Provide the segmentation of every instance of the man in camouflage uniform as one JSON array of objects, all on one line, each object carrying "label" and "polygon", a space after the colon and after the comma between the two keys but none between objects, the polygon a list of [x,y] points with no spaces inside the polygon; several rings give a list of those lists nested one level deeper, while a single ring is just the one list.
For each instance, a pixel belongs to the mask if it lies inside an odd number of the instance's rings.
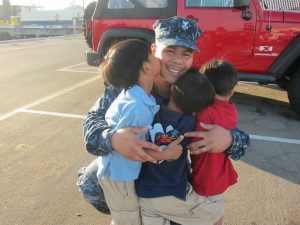
[{"label": "man in camouflage uniform", "polygon": [[[168,100],[168,91],[165,87],[170,88],[184,72],[192,66],[193,50],[198,50],[195,43],[201,32],[194,20],[176,17],[166,19],[157,21],[153,26],[155,32],[156,56],[161,59],[162,71],[162,76],[158,76],[158,80],[154,84],[154,95],[159,105],[164,105]],[[135,134],[145,132],[144,128],[126,128],[119,131],[113,130],[108,127],[105,118],[105,114],[110,105],[120,92],[115,88],[110,86],[105,89],[103,97],[99,98],[88,114],[83,123],[85,141],[87,151],[96,156],[105,155],[112,151],[116,151],[129,159],[143,162],[148,161],[155,162],[156,160],[146,153],[143,148],[157,150],[158,147],[150,143],[137,139]],[[228,131],[216,125],[211,125],[205,133],[203,140],[192,144],[188,147],[192,153],[198,153],[206,151],[211,153],[210,149],[214,149],[215,152],[225,152],[228,156],[236,160],[243,156],[249,144],[249,136],[243,132],[237,129]],[[109,213],[101,187],[98,182],[96,174],[97,172],[97,162],[95,159],[88,167],[80,169],[78,173],[77,185],[83,197],[98,210],[103,213]],[[191,136],[198,137],[199,132],[193,132]]]}]

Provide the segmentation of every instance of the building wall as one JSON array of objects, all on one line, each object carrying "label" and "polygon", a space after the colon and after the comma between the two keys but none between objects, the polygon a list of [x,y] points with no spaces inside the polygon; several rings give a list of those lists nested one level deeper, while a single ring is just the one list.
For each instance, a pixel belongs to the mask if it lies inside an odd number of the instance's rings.
[{"label": "building wall", "polygon": [[21,10],[20,15],[22,23],[24,22],[28,23],[29,22],[43,22],[48,21],[60,23],[63,21],[70,21],[72,22],[74,18],[82,18],[83,14],[83,10],[81,9],[73,9],[71,8],[63,10],[34,10],[26,9],[26,8]]}]

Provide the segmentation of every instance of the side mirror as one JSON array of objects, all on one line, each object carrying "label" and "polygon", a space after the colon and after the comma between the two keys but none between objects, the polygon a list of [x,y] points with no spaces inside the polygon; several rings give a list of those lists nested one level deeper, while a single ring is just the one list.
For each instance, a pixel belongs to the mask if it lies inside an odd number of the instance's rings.
[{"label": "side mirror", "polygon": [[250,0],[233,0],[234,8],[246,8],[250,6]]}]

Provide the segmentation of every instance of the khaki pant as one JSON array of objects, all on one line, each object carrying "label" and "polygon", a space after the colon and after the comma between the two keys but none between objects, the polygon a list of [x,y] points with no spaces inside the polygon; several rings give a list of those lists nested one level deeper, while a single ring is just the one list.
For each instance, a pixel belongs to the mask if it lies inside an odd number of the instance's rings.
[{"label": "khaki pant", "polygon": [[170,220],[180,224],[187,225],[212,225],[216,222],[222,217],[223,213],[223,207],[221,203],[210,200],[209,198],[198,195],[193,189],[191,185],[190,186],[185,201],[172,196],[168,196],[156,198],[139,198],[139,202],[143,224],[146,225],[170,225]]},{"label": "khaki pant", "polygon": [[102,177],[99,181],[104,193],[107,204],[110,209],[111,215],[113,219],[115,225],[141,225],[141,220],[137,197],[135,190],[134,181],[119,182],[113,181],[106,177]]}]

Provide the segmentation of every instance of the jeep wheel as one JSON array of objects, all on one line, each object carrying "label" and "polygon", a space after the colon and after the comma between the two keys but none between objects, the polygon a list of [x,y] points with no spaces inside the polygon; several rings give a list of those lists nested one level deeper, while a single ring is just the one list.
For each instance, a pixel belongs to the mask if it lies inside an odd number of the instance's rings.
[{"label": "jeep wheel", "polygon": [[291,79],[290,83],[288,87],[288,95],[289,101],[292,107],[299,113],[300,113],[300,69],[298,69]]},{"label": "jeep wheel", "polygon": [[286,78],[286,77],[282,77],[277,80],[277,85],[281,88],[285,90],[287,90],[289,83],[290,82],[289,79]]},{"label": "jeep wheel", "polygon": [[96,1],[92,2],[85,8],[83,18],[83,34],[87,43],[90,48],[92,48],[92,19],[91,21],[96,5]]}]

